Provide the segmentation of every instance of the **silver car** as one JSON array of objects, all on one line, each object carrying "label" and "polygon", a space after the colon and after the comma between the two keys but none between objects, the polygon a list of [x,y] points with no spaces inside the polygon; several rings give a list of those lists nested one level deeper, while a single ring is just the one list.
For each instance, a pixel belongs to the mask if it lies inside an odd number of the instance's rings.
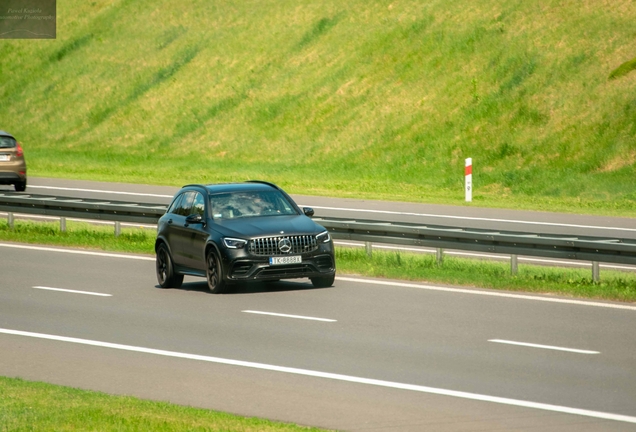
[{"label": "silver car", "polygon": [[23,150],[19,142],[10,134],[4,131],[0,130],[0,184],[13,184],[16,191],[25,191],[27,184],[27,169]]}]

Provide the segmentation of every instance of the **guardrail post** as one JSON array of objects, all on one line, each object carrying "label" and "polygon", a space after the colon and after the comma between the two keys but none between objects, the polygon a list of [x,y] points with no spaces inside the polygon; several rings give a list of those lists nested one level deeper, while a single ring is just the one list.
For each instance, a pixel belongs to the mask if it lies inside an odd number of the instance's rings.
[{"label": "guardrail post", "polygon": [[114,234],[117,238],[121,233],[121,225],[120,221],[115,221],[115,229]]},{"label": "guardrail post", "polygon": [[437,248],[436,251],[436,255],[437,265],[440,266],[443,264],[444,253],[443,248]]},{"label": "guardrail post", "polygon": [[518,259],[516,254],[512,254],[511,257],[511,273],[513,276],[518,274]]},{"label": "guardrail post", "polygon": [[367,256],[370,258],[372,257],[372,243],[370,242],[365,242],[365,248]]},{"label": "guardrail post", "polygon": [[594,261],[593,263],[592,261],[592,278],[594,282],[600,282],[600,266],[598,261]]},{"label": "guardrail post", "polygon": [[13,229],[14,227],[14,215],[12,212],[8,212],[8,224],[10,229]]},{"label": "guardrail post", "polygon": [[66,218],[64,217],[60,217],[60,230],[61,232],[65,232],[66,230]]}]

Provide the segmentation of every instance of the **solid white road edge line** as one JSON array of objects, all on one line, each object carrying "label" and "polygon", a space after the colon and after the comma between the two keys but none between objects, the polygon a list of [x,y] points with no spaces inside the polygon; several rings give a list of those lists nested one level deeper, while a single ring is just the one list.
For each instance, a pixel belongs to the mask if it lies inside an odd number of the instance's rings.
[{"label": "solid white road edge line", "polygon": [[338,211],[361,212],[400,215],[421,217],[453,219],[460,220],[485,221],[503,223],[511,223],[532,225],[549,226],[606,230],[614,230],[621,231],[636,232],[636,229],[630,228],[614,227],[610,227],[590,225],[585,225],[558,223],[503,219],[476,217],[434,214],[402,212],[383,210],[356,209],[333,207],[324,207],[307,205],[315,209],[334,210]]},{"label": "solid white road edge line", "polygon": [[545,297],[501,292],[472,289],[467,289],[444,287],[387,281],[354,278],[338,276],[336,280],[366,284],[381,285],[437,291],[477,295],[500,297],[538,301],[554,303],[559,303],[608,308],[630,310],[636,310],[636,306],[632,306],[612,303],[606,303],[569,299]]},{"label": "solid white road edge line", "polygon": [[104,190],[86,189],[80,188],[58,187],[46,186],[28,185],[29,189],[34,188],[54,190],[76,191],[83,192],[99,193],[116,194],[124,195],[141,196],[155,197],[164,198],[173,198],[173,195],[152,194],[146,193],[125,192],[121,191],[110,191]]},{"label": "solid white road edge line", "polygon": [[[365,209],[357,209],[334,207],[313,206],[314,209],[320,209],[341,211],[360,212],[413,216],[441,218],[465,220],[500,222],[548,226],[555,226],[581,228],[590,228],[604,230],[612,230],[636,232],[636,229],[615,227],[594,226],[570,224],[529,221],[486,218],[446,215],[405,212],[388,211]],[[89,189],[63,187],[45,186],[29,185],[29,188],[35,188],[55,190],[78,191],[82,192],[101,193],[151,197],[172,198],[174,195],[169,195],[129,192]],[[306,205],[300,205],[301,207]]]},{"label": "solid white road edge line", "polygon": [[[636,310],[636,306],[618,304],[594,302],[588,301],[545,297],[490,291],[471,290],[467,289],[445,287],[375,280],[344,277],[337,276],[336,280],[387,286],[402,287],[438,291],[457,293],[490,296],[512,298],[557,303],[572,304],[588,306],[628,310]],[[87,255],[150,261],[155,261],[155,257],[148,257],[137,255],[125,255],[76,250],[59,249],[55,248],[14,244],[0,243],[0,247],[4,247],[25,249]]]},{"label": "solid white road edge line", "polygon": [[596,351],[585,350],[552,346],[512,341],[496,339],[488,340],[488,342],[528,347],[544,349],[562,351],[583,354],[600,354],[600,352]]},{"label": "solid white road edge line", "polygon": [[213,363],[257,369],[340,381],[361,384],[447,396],[459,398],[507,405],[596,418],[601,419],[632,423],[636,423],[636,417],[541,403],[452,390],[366,378],[297,368],[287,367],[207,356],[126,345],[68,337],[0,328],[0,333],[11,335],[58,341],[98,347],[150,354],[192,360],[204,361]]},{"label": "solid white road edge line", "polygon": [[96,252],[80,250],[64,249],[55,248],[51,247],[33,246],[18,244],[12,244],[0,243],[0,247],[5,247],[12,248],[33,250],[64,253],[95,256],[104,257],[120,258],[150,261],[155,261],[156,257],[150,257],[138,255],[129,255],[110,253]]},{"label": "solid white road edge line", "polygon": [[259,311],[247,310],[243,310],[244,313],[256,314],[272,316],[288,318],[319,321],[326,322],[337,322],[337,320],[322,318],[310,317],[306,316],[294,315],[275,313]]},{"label": "solid white road edge line", "polygon": [[39,286],[33,286],[32,288],[36,289],[54,291],[64,292],[68,293],[81,294],[97,296],[109,297],[113,296],[110,294],[100,293],[84,291],[73,290],[58,288]]}]

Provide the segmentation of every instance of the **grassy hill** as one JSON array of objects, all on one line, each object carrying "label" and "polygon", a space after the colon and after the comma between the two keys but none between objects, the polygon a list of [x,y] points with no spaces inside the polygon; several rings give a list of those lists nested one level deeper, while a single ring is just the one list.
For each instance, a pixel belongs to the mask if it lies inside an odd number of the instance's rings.
[{"label": "grassy hill", "polygon": [[260,178],[274,181],[294,193],[333,195],[462,204],[464,158],[473,157],[474,205],[636,215],[636,70],[636,3],[632,0],[512,0],[404,0],[386,1],[194,0],[186,2],[159,0],[57,0],[57,40],[0,40],[0,128],[14,133],[24,145],[31,175],[179,185],[186,183]]}]

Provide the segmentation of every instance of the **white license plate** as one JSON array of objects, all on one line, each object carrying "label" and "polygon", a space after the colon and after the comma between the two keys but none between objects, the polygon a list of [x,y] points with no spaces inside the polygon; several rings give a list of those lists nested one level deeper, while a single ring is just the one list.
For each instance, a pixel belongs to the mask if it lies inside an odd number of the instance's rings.
[{"label": "white license plate", "polygon": [[300,256],[285,256],[283,257],[270,257],[269,260],[269,264],[272,265],[281,265],[290,264],[301,263],[302,261],[302,257]]},{"label": "white license plate", "polygon": [[9,161],[10,159],[10,155],[0,155],[0,161]]}]

